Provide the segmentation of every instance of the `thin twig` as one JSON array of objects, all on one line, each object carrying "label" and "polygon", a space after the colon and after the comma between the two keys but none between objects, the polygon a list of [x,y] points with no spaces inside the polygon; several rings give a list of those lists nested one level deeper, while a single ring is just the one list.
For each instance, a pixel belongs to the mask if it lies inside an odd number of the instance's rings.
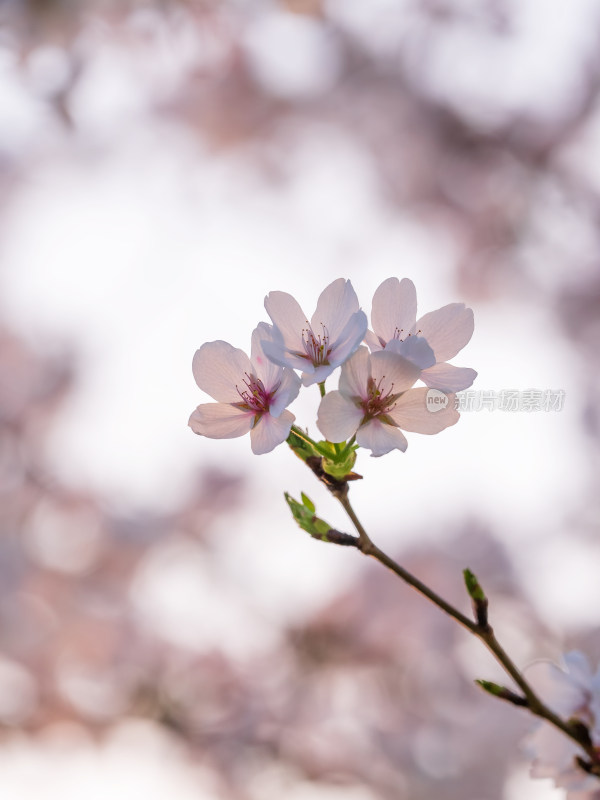
[{"label": "thin twig", "polygon": [[472,621],[425,584],[396,562],[373,543],[354,511],[347,494],[340,493],[335,495],[350,518],[358,534],[355,546],[364,554],[374,558],[389,569],[482,641],[524,694],[523,706],[533,714],[549,722],[578,744],[590,758],[591,765],[600,766],[600,757],[589,738],[589,730],[582,730],[580,726],[566,722],[556,715],[538,696],[500,644],[496,638],[493,630],[489,623],[482,624]]}]

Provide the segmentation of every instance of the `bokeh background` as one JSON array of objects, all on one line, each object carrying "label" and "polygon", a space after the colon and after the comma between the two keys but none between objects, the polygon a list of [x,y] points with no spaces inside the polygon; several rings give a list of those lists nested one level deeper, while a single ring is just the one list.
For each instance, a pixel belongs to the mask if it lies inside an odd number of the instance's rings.
[{"label": "bokeh background", "polygon": [[[367,314],[377,285],[392,274],[416,282],[421,313],[461,300],[475,308],[476,335],[455,363],[478,369],[477,390],[563,390],[564,408],[549,412],[471,411],[438,437],[409,436],[409,450],[374,460],[361,453],[356,468],[365,478],[351,487],[355,508],[376,542],[465,610],[461,569],[474,568],[491,598],[492,624],[520,666],[578,647],[596,664],[600,656],[599,506],[600,368],[600,2],[529,0],[188,0],[2,0],[0,9],[0,794],[8,800],[98,799],[307,800],[557,800],[566,796],[547,781],[531,782],[521,740],[532,724],[524,713],[479,694],[474,678],[504,679],[480,645],[379,566],[352,552],[310,540],[290,520],[282,491],[307,492],[331,525],[350,530],[341,510],[285,446],[264,457],[252,457],[248,440],[213,441],[193,436],[186,419],[202,398],[190,372],[193,353],[205,340],[224,339],[246,350],[269,290],[289,291],[311,315],[322,288],[339,276],[351,279]],[[319,394],[313,386],[291,408],[312,433]]]}]

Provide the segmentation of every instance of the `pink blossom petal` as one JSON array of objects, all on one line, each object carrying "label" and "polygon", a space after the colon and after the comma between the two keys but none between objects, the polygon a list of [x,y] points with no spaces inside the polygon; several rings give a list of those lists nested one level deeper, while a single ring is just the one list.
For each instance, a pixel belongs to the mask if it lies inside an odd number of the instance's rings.
[{"label": "pink blossom petal", "polygon": [[406,391],[416,382],[421,372],[420,368],[404,357],[387,349],[370,355],[371,374],[376,384],[380,383],[382,392],[393,391],[394,393]]},{"label": "pink blossom petal", "polygon": [[585,655],[579,651],[570,651],[563,656],[564,661],[569,675],[574,681],[588,691],[594,678],[588,661]]},{"label": "pink blossom petal", "polygon": [[332,369],[341,364],[357,349],[364,338],[367,328],[368,321],[366,315],[361,310],[352,315],[336,341],[333,342],[329,359]]},{"label": "pink blossom petal", "polygon": [[[557,713],[564,716],[569,716],[584,705],[586,700],[586,683],[578,680],[550,661],[536,661],[527,668],[524,675],[545,702]],[[572,663],[577,673],[577,665]]]},{"label": "pink blossom petal", "polygon": [[316,335],[321,335],[323,325],[326,328],[330,343],[335,343],[344,330],[351,316],[360,309],[357,296],[350,281],[341,278],[334,281],[325,288],[318,299],[316,310],[311,320],[311,327]]},{"label": "pink blossom petal", "polygon": [[574,756],[580,752],[576,743],[566,737],[563,733],[546,723],[541,723],[533,733],[529,735],[524,743],[526,750],[534,760],[531,772],[532,777],[540,778],[549,777],[557,777],[558,773],[570,768],[572,764]]},{"label": "pink blossom petal", "polygon": [[235,386],[243,387],[244,374],[252,372],[252,366],[249,358],[243,351],[222,340],[204,343],[195,354],[192,367],[195,379],[199,388],[221,403],[240,402],[240,397]]},{"label": "pink blossom petal", "polygon": [[302,351],[302,330],[307,327],[307,318],[298,303],[292,295],[279,291],[273,291],[266,296],[264,301],[265,307],[274,324],[282,335],[286,349]]},{"label": "pink blossom petal", "polygon": [[383,347],[377,335],[368,329],[365,334],[364,340],[371,352],[376,352],[384,348]]},{"label": "pink blossom petal", "polygon": [[253,423],[254,413],[238,409],[231,405],[222,403],[200,404],[191,415],[188,424],[195,433],[211,438],[236,438],[249,432]]},{"label": "pink blossom petal", "polygon": [[453,303],[425,315],[419,319],[415,325],[414,331],[425,337],[434,351],[437,363],[448,361],[454,357],[469,341],[474,329],[474,320],[472,310],[461,303]]},{"label": "pink blossom petal", "polygon": [[302,373],[302,384],[305,386],[310,386],[325,381],[332,373],[336,369],[337,365],[323,365],[316,367],[305,363],[305,364],[301,369],[308,370]]},{"label": "pink blossom petal", "polygon": [[251,360],[255,376],[261,380],[267,390],[270,391],[279,380],[281,371],[281,367],[276,364],[268,358],[264,352],[261,340],[275,340],[276,338],[273,327],[261,321],[252,333],[251,344]]},{"label": "pink blossom petal", "polygon": [[394,338],[396,330],[404,332],[405,336],[400,337],[405,338],[412,329],[415,323],[417,306],[416,291],[414,284],[406,278],[401,281],[394,277],[386,280],[379,286],[374,295],[372,304],[371,321],[373,329],[377,336],[382,338],[386,343]]},{"label": "pink blossom petal", "polygon": [[433,350],[425,338],[417,335],[411,335],[402,341],[395,339],[388,342],[386,346],[386,351],[397,353],[413,363],[422,370],[433,366],[436,362],[436,358]]},{"label": "pink blossom petal", "polygon": [[339,391],[331,391],[325,395],[321,401],[318,411],[317,426],[326,439],[332,442],[342,442],[352,436],[357,430],[363,417],[363,411]]},{"label": "pink blossom petal", "polygon": [[366,400],[367,394],[367,387],[368,381],[371,375],[369,350],[365,347],[360,347],[357,351],[343,364],[339,383],[339,389],[341,393],[348,397],[359,397]]},{"label": "pink blossom petal", "polygon": [[263,414],[250,432],[251,444],[253,453],[259,455],[272,451],[276,446],[282,443],[288,438],[295,416],[290,412],[286,410],[281,413],[279,417],[274,417],[270,414]]},{"label": "pink blossom petal", "polygon": [[588,800],[593,796],[587,792],[592,792],[597,786],[597,778],[587,774],[578,767],[575,762],[575,757],[582,754],[578,745],[555,728],[543,721],[536,729],[524,742],[524,749],[534,761],[530,773],[533,778],[553,778],[555,786],[567,789],[569,800]]},{"label": "pink blossom petal", "polygon": [[314,369],[311,362],[306,358],[290,353],[283,342],[283,338],[278,338],[275,333],[272,339],[262,339],[261,342],[262,349],[268,360],[281,367],[288,367],[294,369],[311,371]]},{"label": "pink blossom petal", "polygon": [[447,394],[448,402],[446,406],[436,411],[431,411],[427,403],[427,395],[430,390],[426,388],[414,388],[404,393],[398,400],[395,406],[387,414],[404,430],[425,434],[435,434],[456,423],[460,416],[458,412],[454,407],[455,399],[454,394]]},{"label": "pink blossom petal", "polygon": [[477,372],[470,368],[460,368],[448,363],[439,363],[422,371],[420,378],[428,387],[438,389],[447,392],[456,392],[466,389],[471,386],[474,380],[477,376]]},{"label": "pink blossom petal", "polygon": [[358,430],[356,437],[356,441],[360,446],[372,450],[372,457],[378,457],[386,454],[394,449],[398,449],[404,452],[408,446],[408,442],[400,429],[391,425],[382,422],[376,418],[369,421]]},{"label": "pink blossom petal", "polygon": [[290,369],[280,370],[280,383],[270,404],[269,414],[274,417],[279,417],[284,408],[296,399],[301,386],[300,378]]}]

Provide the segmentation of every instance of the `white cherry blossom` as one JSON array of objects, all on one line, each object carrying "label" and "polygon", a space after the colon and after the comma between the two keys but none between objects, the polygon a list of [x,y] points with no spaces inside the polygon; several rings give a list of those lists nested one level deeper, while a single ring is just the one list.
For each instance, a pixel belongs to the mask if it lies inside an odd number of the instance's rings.
[{"label": "white cherry blossom", "polygon": [[[540,661],[533,664],[526,670],[526,677],[550,708],[564,719],[577,718],[588,726],[594,746],[600,747],[600,669],[593,673],[584,655],[575,650],[564,655],[564,669],[551,662]],[[589,792],[598,790],[598,778],[584,772],[574,761],[577,756],[586,757],[576,743],[554,727],[542,721],[525,742],[525,748],[533,760],[531,777],[552,778],[556,786],[566,789],[569,800],[579,800],[584,797],[589,797]]]},{"label": "white cherry blossom", "polygon": [[[387,349],[393,341],[397,351],[422,367],[421,379],[427,386],[447,392],[456,392],[471,386],[477,374],[473,369],[457,367],[448,363],[470,340],[474,329],[473,312],[462,303],[453,303],[426,314],[417,320],[417,309],[416,290],[411,280],[405,278],[401,281],[393,277],[384,281],[375,292],[372,305],[371,322],[373,329],[366,332],[365,340],[372,352]],[[426,365],[419,357],[421,352],[414,342],[424,339],[434,352],[434,361]]]},{"label": "white cherry blossom", "polygon": [[357,349],[364,337],[368,324],[366,316],[359,308],[358,299],[350,281],[341,278],[328,285],[318,299],[316,311],[309,322],[297,301],[289,294],[278,291],[270,292],[265,299],[265,307],[274,325],[272,335],[262,342],[265,354],[274,364],[302,371],[302,381],[305,386],[322,382]]},{"label": "white cherry blossom", "polygon": [[286,440],[296,417],[285,408],[297,397],[301,383],[297,375],[290,369],[284,369],[274,364],[265,357],[260,341],[273,335],[269,325],[261,322],[252,334],[251,359],[241,350],[223,341],[206,342],[195,354],[193,361],[193,373],[198,386],[218,402],[199,405],[190,417],[189,425],[195,433],[211,438],[235,438],[250,432],[252,450],[256,454],[267,453]]},{"label": "white cherry blossom", "polygon": [[370,354],[366,347],[360,347],[342,367],[338,391],[330,391],[322,400],[319,407],[317,424],[321,433],[331,442],[342,442],[356,434],[356,444],[371,450],[373,456],[381,456],[395,449],[405,451],[408,444],[402,430],[428,434],[437,433],[458,421],[460,415],[454,408],[454,395],[448,395],[447,405],[434,413],[428,409],[426,399],[428,388],[412,388],[422,371],[416,364],[394,351],[393,345],[389,348]]}]

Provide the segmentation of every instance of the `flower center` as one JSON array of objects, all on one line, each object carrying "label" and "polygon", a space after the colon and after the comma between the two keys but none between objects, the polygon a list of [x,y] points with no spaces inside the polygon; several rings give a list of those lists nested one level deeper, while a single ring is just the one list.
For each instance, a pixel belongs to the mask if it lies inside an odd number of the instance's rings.
[{"label": "flower center", "polygon": [[246,373],[243,382],[246,388],[241,390],[236,383],[236,389],[241,398],[242,402],[234,404],[240,409],[253,412],[256,414],[261,414],[269,411],[270,404],[279,387],[279,382],[269,391],[267,391],[262,381],[252,374]]},{"label": "flower center", "polygon": [[[416,336],[421,334],[423,332],[419,329],[415,334],[409,332],[407,335],[403,335],[404,333],[404,329],[400,329],[396,327],[393,334],[392,338],[389,340],[397,340],[401,342],[410,337],[414,335]],[[382,337],[378,336],[379,342],[384,349],[387,343]]]},{"label": "flower center", "polygon": [[[370,376],[367,383],[367,397],[361,400],[360,404],[365,416],[365,421],[386,415],[395,405],[397,400],[402,393],[394,393],[394,385],[392,382],[388,389],[382,386],[386,376],[382,376],[377,382]],[[390,424],[394,424],[390,419]]]},{"label": "flower center", "polygon": [[322,335],[315,335],[307,320],[308,327],[302,330],[302,337],[304,353],[298,352],[297,355],[310,361],[315,367],[329,364],[328,358],[332,349],[329,345],[329,333],[326,327],[321,322]]}]

